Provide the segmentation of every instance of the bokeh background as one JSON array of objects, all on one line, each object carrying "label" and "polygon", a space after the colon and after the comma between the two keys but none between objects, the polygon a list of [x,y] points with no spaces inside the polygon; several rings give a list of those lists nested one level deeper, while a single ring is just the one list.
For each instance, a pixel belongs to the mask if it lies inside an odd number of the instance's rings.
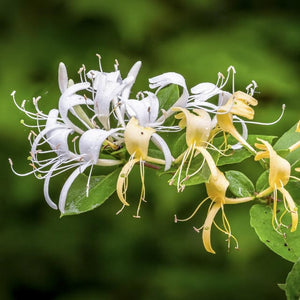
[{"label": "bokeh background", "polygon": [[[147,78],[169,71],[181,72],[190,87],[202,81],[215,81],[217,72],[226,72],[228,65],[234,65],[237,71],[236,89],[242,89],[254,78],[259,86],[257,97],[260,106],[256,109],[256,121],[267,122],[276,119],[284,102],[288,107],[280,124],[265,127],[249,126],[250,133],[282,134],[299,119],[300,45],[300,23],[298,1],[272,0],[267,1],[209,0],[108,0],[56,0],[48,1],[26,0],[0,0],[0,88],[1,182],[0,237],[0,299],[24,299],[27,295],[33,299],[252,299],[284,299],[284,294],[275,284],[284,282],[292,264],[275,255],[259,241],[249,223],[249,204],[226,208],[233,231],[240,241],[240,250],[227,252],[224,234],[213,230],[213,242],[217,255],[205,253],[200,236],[191,227],[203,223],[204,211],[191,222],[174,224],[173,215],[186,216],[204,196],[202,187],[192,187],[179,194],[151,171],[146,170],[148,203],[142,207],[142,219],[132,218],[140,185],[132,178],[129,191],[132,206],[119,215],[114,214],[121,206],[115,195],[97,210],[78,216],[59,218],[58,212],[47,207],[42,194],[42,183],[32,176],[18,177],[11,173],[7,159],[11,157],[17,170],[24,173],[29,170],[26,158],[29,150],[28,130],[19,123],[24,116],[14,106],[10,94],[14,90],[19,101],[41,95],[44,112],[56,106],[59,95],[57,84],[57,68],[60,60],[66,64],[71,77],[78,79],[77,71],[83,62],[90,69],[97,68],[98,64],[95,54],[100,52],[104,70],[111,71],[116,57],[124,76],[135,61],[142,60],[143,65],[133,92],[148,88]],[[256,164],[247,161],[239,167],[251,178],[255,178],[260,170]],[[57,197],[64,177],[53,179],[51,191]]]}]

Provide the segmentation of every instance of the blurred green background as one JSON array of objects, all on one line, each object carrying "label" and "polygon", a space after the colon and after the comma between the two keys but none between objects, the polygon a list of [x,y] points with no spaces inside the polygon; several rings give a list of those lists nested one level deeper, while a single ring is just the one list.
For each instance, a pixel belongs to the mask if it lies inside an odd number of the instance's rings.
[{"label": "blurred green background", "polygon": [[[228,65],[234,65],[237,71],[236,88],[243,89],[254,78],[259,86],[257,97],[259,105],[256,111],[256,121],[267,122],[276,119],[284,102],[288,106],[280,124],[268,127],[249,126],[249,132],[281,135],[299,119],[300,43],[300,23],[298,2],[279,0],[260,1],[184,0],[116,0],[112,1],[78,0],[69,1],[1,0],[0,21],[0,103],[1,165],[0,254],[0,299],[23,299],[27,296],[35,299],[264,299],[284,299],[284,294],[275,284],[284,282],[292,264],[278,257],[260,243],[249,223],[249,204],[226,208],[227,216],[240,243],[240,251],[232,250],[227,254],[225,236],[217,230],[213,230],[213,245],[218,254],[212,255],[204,251],[201,239],[192,229],[193,225],[200,226],[205,216],[205,210],[190,222],[174,224],[172,215],[187,216],[204,196],[202,187],[192,187],[178,194],[150,170],[146,170],[148,204],[142,205],[142,219],[132,219],[137,204],[136,200],[141,184],[131,176],[128,198],[133,205],[118,216],[114,214],[121,206],[115,195],[98,209],[83,215],[59,219],[59,214],[47,206],[43,198],[42,183],[32,176],[18,177],[12,174],[6,158],[11,157],[17,170],[24,173],[29,170],[26,159],[29,149],[27,138],[28,130],[18,122],[25,117],[14,106],[10,94],[14,90],[19,101],[41,95],[43,99],[41,105],[44,111],[57,106],[59,94],[57,83],[57,68],[60,60],[66,64],[71,77],[78,79],[77,71],[83,62],[89,69],[97,68],[98,64],[95,54],[101,53],[104,71],[113,71],[114,58],[118,59],[122,73],[126,75],[131,65],[138,60],[143,60],[143,65],[133,92],[147,88],[147,78],[169,71],[181,72],[190,87],[205,80],[215,82],[217,71],[226,72]],[[239,167],[251,178],[255,178],[260,170],[258,165],[247,161]],[[58,197],[63,177],[53,179],[51,190],[53,197]]]}]

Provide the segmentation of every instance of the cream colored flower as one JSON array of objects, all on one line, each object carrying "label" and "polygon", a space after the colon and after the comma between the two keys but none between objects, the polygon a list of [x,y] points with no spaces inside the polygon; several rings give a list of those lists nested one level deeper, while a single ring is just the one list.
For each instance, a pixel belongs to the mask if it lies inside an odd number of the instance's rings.
[{"label": "cream colored flower", "polygon": [[[295,231],[297,227],[298,223],[298,213],[297,208],[290,194],[284,187],[289,181],[291,172],[291,167],[289,162],[283,158],[279,156],[268,142],[261,139],[257,139],[263,144],[254,144],[260,150],[255,157],[255,160],[259,160],[265,158],[269,158],[270,162],[269,177],[269,187],[267,188],[256,196],[257,198],[261,198],[273,193],[274,198],[273,205],[272,225],[275,230],[280,233],[279,229],[282,225],[281,220],[283,216],[286,212],[290,213],[292,219],[291,232]],[[279,190],[282,193],[285,210],[278,222],[277,215],[277,194]]]},{"label": "cream colored flower", "polygon": [[247,148],[254,153],[256,152],[253,148],[235,128],[233,122],[233,116],[240,116],[252,120],[254,116],[254,110],[249,105],[256,106],[258,101],[251,96],[241,91],[236,91],[238,92],[233,93],[229,100],[217,110],[217,123],[221,130],[229,133],[243,145]]},{"label": "cream colored flower", "polygon": [[[124,206],[128,206],[129,204],[126,199],[126,193],[128,186],[128,177],[132,169],[137,162],[141,163],[140,164],[140,174],[142,186],[139,203],[136,216],[134,217],[140,217],[139,212],[142,201],[145,201],[145,191],[144,168],[145,162],[165,165],[165,170],[169,169],[171,165],[173,159],[171,155],[170,151],[166,143],[159,135],[155,133],[155,129],[150,127],[146,127],[140,126],[138,121],[136,118],[132,117],[126,126],[124,136],[126,149],[131,156],[129,160],[123,167],[119,175],[117,183],[117,194],[120,200]],[[151,139],[162,151],[165,157],[165,160],[155,158],[148,156],[149,143]]]},{"label": "cream colored flower", "polygon": [[[206,250],[211,253],[216,254],[211,245],[211,230],[213,223],[217,229],[224,233],[228,236],[228,248],[230,248],[230,239],[233,238],[236,243],[236,248],[238,248],[238,244],[237,240],[231,233],[231,228],[228,220],[225,214],[224,205],[229,204],[238,204],[247,202],[252,200],[256,197],[230,198],[226,197],[226,193],[229,183],[224,174],[224,173],[217,169],[217,176],[211,176],[208,182],[205,184],[208,197],[203,200],[194,211],[191,216],[185,219],[175,219],[175,221],[186,221],[192,218],[196,213],[205,201],[206,202],[209,198],[212,201],[208,209],[208,212],[204,224],[199,228],[193,228],[198,232],[202,231],[202,236],[203,244]],[[222,214],[222,222],[223,228],[217,225],[214,220],[216,215],[221,208]]]},{"label": "cream colored flower", "polygon": [[[201,109],[193,109],[194,114],[183,108],[178,107],[171,109],[174,111],[180,112],[174,117],[180,120],[179,123],[179,127],[183,129],[186,128],[186,143],[188,148],[174,161],[177,162],[181,162],[176,172],[170,181],[172,185],[177,175],[177,190],[181,191],[185,188],[183,182],[192,176],[196,175],[200,171],[203,166],[203,164],[193,173],[189,175],[189,169],[192,162],[192,159],[200,153],[203,155],[204,159],[207,163],[211,172],[212,176],[217,176],[217,168],[215,163],[209,152],[206,149],[209,144],[208,140],[209,140],[211,129],[211,119],[208,113]],[[186,162],[188,162],[187,166],[185,170],[185,177],[181,179],[183,170],[185,166]]]}]

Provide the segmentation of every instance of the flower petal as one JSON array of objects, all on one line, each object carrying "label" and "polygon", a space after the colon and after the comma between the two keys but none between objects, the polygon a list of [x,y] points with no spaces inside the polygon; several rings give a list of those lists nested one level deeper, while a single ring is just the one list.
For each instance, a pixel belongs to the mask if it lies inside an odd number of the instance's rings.
[{"label": "flower petal", "polygon": [[59,209],[63,215],[63,212],[64,214],[66,200],[68,192],[72,184],[79,174],[83,173],[87,167],[91,165],[91,163],[89,162],[87,162],[74,170],[73,172],[68,178],[64,184],[64,185],[61,191],[59,199]]},{"label": "flower petal", "polygon": [[211,244],[211,230],[212,224],[217,213],[221,207],[222,204],[220,203],[214,203],[208,213],[205,221],[203,227],[202,236],[203,244],[207,252],[209,252],[213,254],[215,254],[215,252],[212,247]]},{"label": "flower petal", "polygon": [[100,152],[101,147],[106,138],[110,136],[111,134],[120,130],[120,128],[116,128],[108,131],[100,129],[90,129],[83,133],[79,141],[79,150],[80,152],[83,156],[84,160],[93,162],[92,163],[92,164],[96,164],[98,160]]},{"label": "flower petal", "polygon": [[58,73],[58,80],[59,88],[62,94],[63,93],[66,91],[66,90],[68,86],[68,76],[66,67],[64,63],[60,62],[59,64]]},{"label": "flower petal", "polygon": [[163,152],[165,159],[165,171],[169,169],[171,166],[172,162],[174,159],[171,154],[170,150],[167,144],[162,137],[160,137],[157,133],[153,133],[151,139],[156,146]]},{"label": "flower petal", "polygon": [[[173,114],[171,107],[186,107],[189,95],[185,80],[183,76],[177,73],[173,72],[168,72],[149,79],[150,84],[149,85],[151,89],[156,88],[159,90],[170,84],[180,85],[183,89],[181,96],[178,99],[167,111],[164,117],[166,118]],[[158,120],[159,122],[160,120],[163,116],[158,119]]]}]

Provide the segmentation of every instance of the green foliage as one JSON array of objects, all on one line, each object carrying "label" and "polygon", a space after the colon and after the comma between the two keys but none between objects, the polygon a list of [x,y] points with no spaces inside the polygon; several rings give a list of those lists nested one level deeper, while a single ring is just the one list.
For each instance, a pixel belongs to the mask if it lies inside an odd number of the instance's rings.
[{"label": "green foliage", "polygon": [[[274,148],[277,152],[283,151],[288,149],[290,146],[294,144],[300,140],[300,132],[296,132],[297,123],[292,127],[275,143]],[[298,149],[290,153],[286,151],[285,154],[285,159],[286,159],[292,164],[299,160],[300,154],[300,148],[298,148]]]},{"label": "green foliage", "polygon": [[248,197],[253,196],[254,192],[254,186],[250,179],[244,174],[241,172],[231,170],[233,171],[229,171],[225,172],[225,175],[228,180],[230,184],[229,189],[232,193],[234,195],[237,197]]},{"label": "green foliage", "polygon": [[[220,155],[217,166],[221,166],[231,164],[239,163],[252,156],[253,154],[243,147],[243,148],[236,150],[230,149],[224,153],[227,156]],[[256,135],[249,135],[247,141],[254,148],[254,144],[258,142],[256,138],[260,138],[265,140],[271,143],[276,137],[277,136]],[[230,145],[237,143],[237,142],[231,135],[228,139],[227,143]],[[214,144],[219,145],[225,140],[221,137],[215,139]]]},{"label": "green foliage", "polygon": [[76,179],[69,190],[66,202],[66,206],[64,214],[62,216],[70,215],[74,215],[86,212],[94,209],[101,205],[113,194],[116,189],[116,184],[120,169],[118,168],[106,176],[103,175],[99,176],[92,176],[90,180],[89,189],[89,194],[87,198],[86,191],[86,187],[88,178],[85,174],[80,174]]},{"label": "green foliage", "polygon": [[268,170],[264,172],[258,177],[258,178],[256,182],[256,191],[259,192],[260,192],[266,189],[269,185],[268,181],[269,175],[269,170]]},{"label": "green foliage", "polygon": [[[261,241],[271,249],[275,253],[292,262],[296,262],[300,256],[300,224],[298,224],[298,229],[294,232],[290,232],[288,228],[282,228],[282,234],[277,233],[272,226],[272,210],[269,206],[261,204],[256,204],[251,207],[250,214],[250,225],[254,228],[256,233]],[[286,225],[290,223],[290,215],[284,216],[283,221]],[[282,203],[278,203],[278,213],[281,214],[284,208]]]},{"label": "green foliage", "polygon": [[159,100],[159,108],[160,110],[163,109],[167,111],[178,99],[179,95],[179,89],[177,85],[174,85],[172,84],[160,90],[157,94],[157,96]]},{"label": "green foliage", "polygon": [[298,260],[294,265],[291,271],[288,275],[286,281],[286,285],[285,283],[284,288],[288,300],[295,300],[300,299],[300,259],[298,259]]}]

